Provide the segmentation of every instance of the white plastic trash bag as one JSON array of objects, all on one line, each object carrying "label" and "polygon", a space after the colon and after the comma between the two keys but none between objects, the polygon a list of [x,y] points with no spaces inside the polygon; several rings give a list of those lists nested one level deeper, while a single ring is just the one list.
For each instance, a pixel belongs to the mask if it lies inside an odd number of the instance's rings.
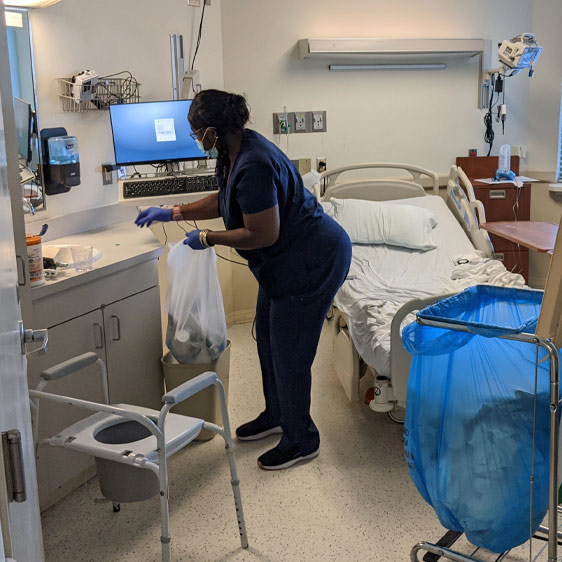
[{"label": "white plastic trash bag", "polygon": [[227,330],[221,290],[219,284],[216,263],[216,254],[213,248],[195,251],[181,241],[171,247],[168,257],[168,323],[166,337],[166,344],[172,354],[179,363],[208,363],[217,359],[226,347]]}]

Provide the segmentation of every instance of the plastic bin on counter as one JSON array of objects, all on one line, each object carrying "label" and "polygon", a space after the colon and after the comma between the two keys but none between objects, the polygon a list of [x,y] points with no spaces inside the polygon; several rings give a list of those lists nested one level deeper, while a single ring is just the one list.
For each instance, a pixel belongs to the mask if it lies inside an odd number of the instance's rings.
[{"label": "plastic bin on counter", "polygon": [[[207,371],[215,372],[223,385],[228,402],[229,373],[231,340],[227,340],[226,347],[217,360],[209,363],[187,364],[179,364],[169,351],[161,358],[162,362],[166,391],[171,390],[191,379]],[[222,418],[219,398],[214,385],[200,392],[173,408],[172,413],[186,415],[202,419],[222,427]],[[212,431],[203,429],[196,440],[205,441],[212,439],[216,434]]]}]

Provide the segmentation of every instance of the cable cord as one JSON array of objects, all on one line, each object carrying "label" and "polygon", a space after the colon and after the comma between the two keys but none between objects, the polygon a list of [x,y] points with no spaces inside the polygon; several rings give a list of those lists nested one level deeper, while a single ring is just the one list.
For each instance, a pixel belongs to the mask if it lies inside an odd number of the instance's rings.
[{"label": "cable cord", "polygon": [[206,4],[206,2],[207,1],[203,0],[203,4],[201,17],[196,45],[196,46],[190,69],[193,70],[195,62],[198,52],[202,36],[202,31],[205,12]]},{"label": "cable cord", "polygon": [[489,148],[487,156],[490,156],[493,144],[494,139],[493,122],[492,112],[493,104],[493,99],[495,88],[495,79],[493,74],[491,80],[491,92],[488,110],[484,117],[484,121],[486,128],[484,139],[487,144],[489,144]]},{"label": "cable cord", "polygon": [[[138,93],[139,83],[130,71],[121,71],[116,73],[99,77],[96,87],[101,87],[106,90],[106,95],[110,96],[109,104],[112,100],[117,103],[123,103],[129,101],[138,101]],[[121,82],[117,82],[110,79],[113,77],[123,75],[127,73],[128,77]]]},{"label": "cable cord", "polygon": [[[217,256],[218,257],[223,260],[228,262],[247,267],[247,263],[234,260],[227,258],[219,253],[215,247],[215,252]],[[189,221],[185,220],[182,222],[184,222],[189,226],[194,228],[198,230],[199,229],[195,221],[192,225]],[[187,230],[179,223],[181,222],[176,221],[177,226],[185,233],[187,234]]]}]

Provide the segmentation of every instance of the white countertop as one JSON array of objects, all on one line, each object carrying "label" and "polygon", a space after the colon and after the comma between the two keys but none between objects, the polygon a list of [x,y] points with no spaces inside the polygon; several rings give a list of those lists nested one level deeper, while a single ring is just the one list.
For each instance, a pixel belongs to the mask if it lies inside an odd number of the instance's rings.
[{"label": "white countertop", "polygon": [[104,227],[47,241],[43,245],[65,245],[69,244],[92,245],[103,253],[102,257],[93,263],[93,269],[85,272],[77,272],[71,267],[64,269],[59,269],[56,277],[52,279],[47,279],[44,285],[32,288],[32,299],[36,300],[77,285],[95,280],[145,261],[156,258],[164,253],[164,248],[149,229],[137,227],[131,219]]}]

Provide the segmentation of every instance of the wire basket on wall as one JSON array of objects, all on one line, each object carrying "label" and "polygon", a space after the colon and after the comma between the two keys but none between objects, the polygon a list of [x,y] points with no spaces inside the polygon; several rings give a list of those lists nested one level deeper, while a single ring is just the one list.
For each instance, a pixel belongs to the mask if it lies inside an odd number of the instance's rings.
[{"label": "wire basket on wall", "polygon": [[110,105],[122,103],[134,103],[140,101],[139,84],[133,76],[129,75],[126,79],[110,76],[98,77],[96,84],[75,85],[75,77],[65,78],[59,78],[59,96],[61,100],[63,111],[80,112],[108,109]]}]

